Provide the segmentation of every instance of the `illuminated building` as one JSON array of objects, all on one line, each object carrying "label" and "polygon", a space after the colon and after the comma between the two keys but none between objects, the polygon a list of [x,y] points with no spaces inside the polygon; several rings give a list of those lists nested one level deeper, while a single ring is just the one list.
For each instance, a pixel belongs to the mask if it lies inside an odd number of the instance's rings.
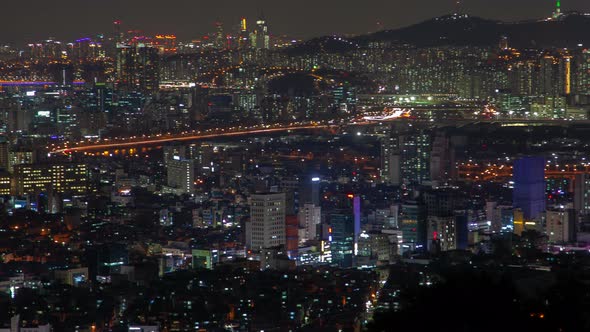
[{"label": "illuminated building", "polygon": [[332,262],[343,268],[349,268],[355,266],[354,258],[358,252],[358,244],[360,233],[360,224],[361,204],[359,196],[348,195],[352,197],[352,211],[348,210],[344,210],[329,214],[328,219],[331,230],[332,241],[331,242]]},{"label": "illuminated building", "polygon": [[247,27],[247,22],[246,18],[242,18],[240,21],[239,38],[238,45],[240,49],[245,48],[249,46],[248,37],[249,39]]},{"label": "illuminated building", "polygon": [[286,197],[285,193],[265,193],[263,194],[255,194],[250,197],[250,221],[247,226],[246,237],[246,246],[253,249],[260,249],[280,246],[286,244],[286,217],[285,213],[286,201]]},{"label": "illuminated building", "polygon": [[176,39],[177,39],[175,35],[166,35],[158,34],[157,36],[156,34],[154,41],[154,46],[159,49],[159,53],[165,55],[176,54],[177,50]]},{"label": "illuminated building", "polygon": [[428,226],[427,245],[430,250],[432,244],[438,245],[442,251],[458,249],[459,239],[463,245],[466,240],[467,224],[465,217],[465,212],[457,209],[463,208],[463,201],[457,189],[452,187],[442,187],[424,192],[424,201],[426,205]]},{"label": "illuminated building", "polygon": [[556,0],[556,5],[555,10],[553,14],[553,18],[556,19],[560,18],[563,14],[561,11],[561,0]]},{"label": "illuminated building", "polygon": [[220,49],[225,49],[227,45],[226,44],[226,39],[224,34],[223,23],[219,22],[216,22],[216,30],[214,44],[215,48]]},{"label": "illuminated building", "polygon": [[574,187],[574,208],[576,212],[582,215],[586,215],[590,214],[590,174],[582,173],[584,174],[578,174],[575,176]]},{"label": "illuminated building", "polygon": [[399,220],[399,227],[402,232],[402,237],[403,241],[400,246],[401,253],[418,249],[426,249],[427,243],[427,227],[425,206],[423,203],[416,201],[408,201],[401,205],[401,214]]},{"label": "illuminated building", "polygon": [[87,164],[67,163],[62,164],[23,164],[14,166],[14,175],[16,190],[16,195],[24,195],[31,194],[46,193],[51,191],[61,193],[87,194],[89,187],[89,172]]},{"label": "illuminated building", "polygon": [[514,166],[514,172],[513,179],[514,183],[513,202],[513,206],[523,210],[525,220],[531,220],[537,218],[545,209],[546,202],[545,193],[545,160],[540,157],[526,157],[515,161]]},{"label": "illuminated building", "polygon": [[270,37],[268,27],[264,18],[260,18],[256,23],[255,29],[250,36],[251,42],[254,48],[260,50],[266,50],[270,49]]},{"label": "illuminated building", "polygon": [[9,152],[8,171],[13,173],[14,169],[14,166],[21,164],[34,164],[36,161],[36,156],[33,150],[27,148],[21,147],[13,150]]},{"label": "illuminated building", "polygon": [[0,169],[7,170],[9,169],[9,142],[7,138],[3,136],[0,136]]},{"label": "illuminated building", "polygon": [[158,48],[142,42],[137,42],[129,45],[123,44],[117,44],[117,53],[116,72],[117,84],[120,88],[134,91],[155,92],[159,90],[159,61]]},{"label": "illuminated building", "polygon": [[286,236],[285,245],[287,251],[287,255],[291,258],[298,257],[299,231],[299,224],[298,217],[294,215],[286,216],[285,235]]},{"label": "illuminated building", "polygon": [[353,266],[355,238],[356,237],[355,228],[354,217],[352,213],[335,213],[329,215],[329,221],[332,232],[331,234],[332,240],[330,244],[331,246],[332,262],[343,268],[349,268]]},{"label": "illuminated building", "polygon": [[546,222],[546,234],[550,243],[566,243],[576,241],[576,224],[575,211],[568,206],[568,208],[561,209],[547,210],[545,224]]},{"label": "illuminated building", "polygon": [[381,163],[381,174],[385,182],[395,185],[399,185],[403,183],[412,184],[420,184],[424,181],[429,179],[430,175],[430,165],[431,139],[429,134],[423,131],[411,134],[403,134],[399,135],[394,130],[389,136],[382,139]]},{"label": "illuminated building", "polygon": [[195,194],[194,184],[195,178],[194,173],[195,165],[195,161],[190,159],[183,159],[178,156],[174,156],[167,161],[167,185],[172,188],[176,189],[179,193],[188,194]]},{"label": "illuminated building", "polygon": [[11,188],[12,190],[11,183],[11,176],[9,173],[0,170],[0,196],[6,196],[11,195]]},{"label": "illuminated building", "polygon": [[310,204],[304,204],[299,210],[298,216],[300,229],[299,232],[299,243],[305,243],[306,241],[316,239],[317,235],[317,228],[321,221],[321,207]]},{"label": "illuminated building", "polygon": [[192,249],[192,264],[193,268],[202,268],[212,270],[214,265],[219,262],[219,255],[218,250],[212,249],[214,250],[204,249]]}]

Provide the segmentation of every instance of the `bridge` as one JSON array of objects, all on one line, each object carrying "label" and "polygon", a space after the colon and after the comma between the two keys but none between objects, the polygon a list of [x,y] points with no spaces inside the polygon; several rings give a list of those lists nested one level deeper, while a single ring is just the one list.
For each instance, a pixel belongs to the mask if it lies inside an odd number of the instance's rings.
[{"label": "bridge", "polygon": [[139,146],[155,145],[181,141],[192,141],[208,139],[226,138],[260,134],[268,134],[307,130],[324,130],[337,129],[340,125],[332,124],[311,124],[307,125],[298,125],[280,126],[264,128],[250,128],[234,130],[217,130],[210,132],[172,135],[151,137],[132,139],[124,139],[108,141],[97,143],[92,142],[85,144],[79,144],[69,147],[57,148],[49,152],[52,154],[70,154],[76,152],[83,152],[100,151],[127,148],[135,148]]},{"label": "bridge", "polygon": [[406,114],[402,109],[395,112],[381,116],[367,116],[348,123],[318,123],[283,125],[270,125],[263,127],[240,128],[234,129],[230,128],[201,132],[193,132],[181,134],[159,135],[149,137],[127,138],[105,140],[98,142],[78,142],[71,146],[59,147],[50,149],[50,154],[67,154],[77,152],[105,151],[110,150],[162,144],[178,141],[191,141],[262,134],[268,134],[307,130],[337,130],[344,126],[367,126],[385,124],[400,120],[413,122],[424,123],[430,126],[438,126],[442,127],[451,125],[458,126],[465,126],[471,124],[498,124],[504,126],[536,126],[549,125],[553,126],[590,125],[590,121],[586,120],[579,121],[534,119],[449,119],[445,121],[432,122],[428,120],[407,118]]}]

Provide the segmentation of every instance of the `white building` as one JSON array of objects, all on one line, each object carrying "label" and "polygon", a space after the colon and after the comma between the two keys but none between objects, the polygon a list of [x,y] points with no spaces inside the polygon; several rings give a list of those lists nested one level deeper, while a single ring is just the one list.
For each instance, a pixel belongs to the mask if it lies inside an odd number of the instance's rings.
[{"label": "white building", "polygon": [[575,241],[575,216],[572,209],[547,210],[546,214],[546,233],[550,243],[566,243]]},{"label": "white building", "polygon": [[250,218],[249,228],[246,232],[246,240],[248,248],[260,249],[274,247],[286,244],[286,224],[285,220],[286,216],[285,212],[286,198],[285,193],[268,193],[264,194],[255,194],[250,197]]},{"label": "white building", "polygon": [[194,171],[195,165],[194,160],[184,160],[179,157],[173,157],[175,158],[168,161],[167,172],[167,183],[169,187],[174,188],[179,190],[177,191],[187,194],[194,194],[194,178],[195,180]]},{"label": "white building", "polygon": [[317,234],[317,227],[321,222],[321,207],[310,204],[305,204],[299,211],[298,217],[299,227],[299,242],[302,244],[308,241],[316,238]]}]

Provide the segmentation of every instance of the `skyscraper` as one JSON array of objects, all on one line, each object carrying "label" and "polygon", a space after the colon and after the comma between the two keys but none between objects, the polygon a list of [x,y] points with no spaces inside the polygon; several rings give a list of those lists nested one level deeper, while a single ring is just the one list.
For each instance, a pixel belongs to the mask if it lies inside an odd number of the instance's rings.
[{"label": "skyscraper", "polygon": [[268,27],[265,19],[261,17],[261,18],[257,20],[255,30],[251,34],[251,41],[254,48],[261,50],[263,49],[266,50],[270,49],[270,37]]},{"label": "skyscraper", "polygon": [[120,88],[134,91],[151,92],[156,92],[159,88],[159,49],[143,42],[138,42],[131,45],[121,44],[117,44],[117,54],[116,71],[117,83]]},{"label": "skyscraper", "polygon": [[354,217],[352,213],[336,213],[328,215],[332,233],[331,238],[332,262],[344,268],[348,268],[353,266],[353,260],[355,248],[354,247],[355,232]]},{"label": "skyscraper", "polygon": [[285,212],[286,198],[285,193],[265,193],[263,194],[255,194],[251,196],[250,221],[246,242],[249,248],[256,249],[270,248],[286,244],[286,217]]},{"label": "skyscraper", "polygon": [[306,204],[301,208],[300,208],[298,216],[300,229],[299,234],[299,240],[302,244],[308,240],[312,240],[316,238],[317,234],[317,228],[321,221],[321,207],[311,204]]},{"label": "skyscraper", "polygon": [[219,22],[216,22],[216,31],[214,45],[215,43],[215,48],[220,49],[225,49],[226,47],[226,39],[224,33],[223,23]]},{"label": "skyscraper", "polygon": [[190,194],[194,194],[194,174],[195,164],[194,160],[183,159],[175,155],[173,158],[167,161],[167,166],[168,186],[177,189],[181,193]]},{"label": "skyscraper", "polygon": [[541,157],[526,157],[515,161],[514,166],[514,172],[513,179],[514,183],[513,200],[513,207],[522,209],[525,220],[531,220],[539,216],[539,214],[545,210],[546,199],[545,198],[545,160]]}]

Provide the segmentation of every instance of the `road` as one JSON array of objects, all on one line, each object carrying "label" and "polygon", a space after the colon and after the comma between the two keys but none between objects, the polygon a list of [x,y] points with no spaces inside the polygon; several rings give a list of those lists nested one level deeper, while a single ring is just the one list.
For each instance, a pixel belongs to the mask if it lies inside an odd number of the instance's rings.
[{"label": "road", "polygon": [[[263,134],[276,133],[301,130],[339,128],[341,125],[334,124],[311,124],[309,125],[301,125],[283,126],[272,128],[249,129],[234,131],[217,131],[213,133],[193,134],[194,135],[179,134],[162,137],[128,140],[114,140],[108,143],[90,143],[64,148],[58,148],[51,151],[52,154],[68,153],[75,152],[100,151],[166,143],[176,141],[191,141],[205,139]],[[531,125],[548,125],[569,126],[573,124],[586,125],[590,125],[590,121],[586,120],[571,121],[561,120],[508,119],[475,120],[471,119],[457,119],[447,122],[443,121],[436,124],[441,126],[448,125],[463,125],[479,123],[520,124],[528,126]],[[352,122],[348,125],[355,126],[376,125],[380,123],[385,123],[399,120],[398,116],[377,121],[373,119],[363,119],[358,122]],[[431,121],[415,119],[411,121],[431,123]]]},{"label": "road", "polygon": [[150,138],[136,140],[122,141],[114,141],[111,143],[102,143],[86,145],[82,145],[57,149],[50,152],[53,154],[80,152],[97,151],[135,147],[146,145],[150,145],[167,143],[175,141],[189,141],[206,139],[262,134],[277,133],[282,132],[315,129],[325,129],[339,127],[336,125],[300,125],[296,126],[287,126],[272,128],[256,129],[252,129],[228,132],[219,132],[203,134],[187,135],[175,135],[166,137]]}]

